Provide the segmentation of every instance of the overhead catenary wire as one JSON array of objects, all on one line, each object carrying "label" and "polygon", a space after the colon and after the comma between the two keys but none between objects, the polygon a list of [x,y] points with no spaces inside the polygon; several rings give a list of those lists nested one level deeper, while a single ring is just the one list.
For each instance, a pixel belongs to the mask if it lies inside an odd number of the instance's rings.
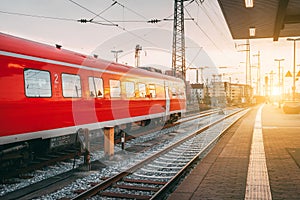
[{"label": "overhead catenary wire", "polygon": [[[222,14],[216,12],[217,10],[221,10],[220,9],[219,5],[217,5],[217,0],[213,1],[206,1],[206,3],[204,4],[198,5],[204,12],[218,32],[219,33],[223,36],[225,40],[221,40],[231,46],[233,46],[233,42],[231,37],[230,36],[226,31],[228,28],[227,26],[221,27],[220,26],[225,23],[226,25],[226,23],[223,17]],[[215,17],[213,21],[211,14],[208,14],[212,11]],[[223,53],[224,55],[224,51],[220,51]]]},{"label": "overhead catenary wire", "polygon": [[[212,24],[216,29],[226,40],[227,42],[229,38],[225,36],[227,35],[225,34],[224,33],[224,29],[219,28],[219,27],[215,21],[213,20],[211,16],[208,12],[209,12],[206,7],[202,4],[201,3],[201,8],[204,12],[204,13],[208,18]],[[215,15],[218,16],[214,9],[212,9]]]},{"label": "overhead catenary wire", "polygon": [[[158,45],[148,40],[147,40],[144,38],[128,30],[124,27],[119,25],[120,24],[113,23],[112,21],[108,20],[105,18],[99,15],[100,16],[96,16],[98,17],[109,23],[110,23],[110,24],[115,26],[123,31],[124,31],[144,41],[145,42],[146,42],[154,46],[158,46]],[[97,15],[97,13],[96,13],[82,5],[72,0],[67,0],[74,4],[87,11],[95,15]],[[90,22],[93,23],[93,21]],[[102,23],[101,24],[102,26]]]},{"label": "overhead catenary wire", "polygon": [[214,13],[218,20],[221,25],[223,22],[223,17],[216,12],[216,10],[217,10],[221,9],[217,6],[219,5],[217,5],[213,2],[211,1],[207,1],[209,2],[205,5],[208,5]]},{"label": "overhead catenary wire", "polygon": [[[126,28],[119,25],[118,22],[128,22],[128,23],[132,22],[136,23],[137,22],[146,23],[149,21],[145,20],[119,20],[121,21],[115,20],[117,21],[108,20],[100,15],[102,14],[110,8],[111,8],[114,3],[112,4],[107,8],[102,11],[98,14],[87,8],[72,0],[67,0],[75,4],[85,10],[95,15],[96,16],[92,18],[88,20],[89,19],[75,19],[59,17],[46,16],[42,15],[38,15],[22,13],[15,12],[1,11],[0,9],[0,13],[12,15],[30,17],[36,18],[45,19],[57,20],[74,22],[89,23],[108,26],[113,26],[117,27],[122,30],[154,46],[160,46],[156,44],[126,29]],[[93,20],[97,17],[98,17],[102,19],[104,21],[95,21]],[[130,8],[125,7],[128,9]],[[131,11],[133,11],[132,8]]]},{"label": "overhead catenary wire", "polygon": [[119,25],[112,22],[109,20],[108,20],[101,16],[89,9],[76,2],[72,0],[67,0],[74,4],[91,13],[107,22],[116,26],[117,26]]},{"label": "overhead catenary wire", "polygon": [[[120,23],[141,23],[150,22],[151,24],[151,20],[148,20],[145,16],[131,8],[115,0],[113,0],[111,4],[106,8],[100,12],[98,13],[97,13],[78,3],[74,0],[67,0],[70,2],[95,15],[91,18],[86,20],[86,23],[90,23],[100,25],[113,26],[117,27],[122,30],[154,46],[160,46],[153,42],[146,39],[145,40],[145,35],[147,35],[147,33],[142,36],[138,35],[131,31],[127,30],[124,26],[120,26],[119,22]],[[141,18],[143,20],[109,20],[101,16],[104,13],[116,5],[118,5],[127,10],[128,10]],[[60,17],[56,17],[40,15],[28,14],[14,12],[0,11],[0,13],[14,15],[30,17],[46,19],[66,21],[75,22],[80,22],[80,20]],[[197,23],[198,18],[197,16],[197,20],[195,20],[187,9],[187,7],[193,3],[193,1],[189,1],[184,7],[186,11],[190,18],[188,19],[192,19],[195,24],[208,39],[212,42],[215,47],[221,51],[222,51],[210,37],[205,31],[205,30],[201,28],[198,22]],[[157,21],[161,22],[165,22],[173,20],[174,19],[169,19],[175,14],[173,13],[168,16],[162,19],[158,19]],[[207,15],[214,26],[215,26],[217,30],[219,30],[217,26],[213,21],[208,15],[207,10],[206,11],[204,10],[205,14]],[[103,20],[94,20],[97,18],[101,18]],[[199,3],[197,7],[200,7]],[[211,5],[215,7],[215,4]],[[217,14],[215,13],[217,17],[218,15]]]},{"label": "overhead catenary wire", "polygon": [[191,61],[189,61],[189,65],[185,68],[188,69],[189,69],[192,64],[196,59],[199,55],[203,48],[203,47],[198,48],[197,46],[198,49],[197,54],[193,57]]},{"label": "overhead catenary wire", "polygon": [[[4,14],[20,16],[29,17],[45,19],[56,20],[67,21],[74,22],[78,22],[82,20],[88,22],[90,22],[90,20],[86,19],[79,19],[81,20],[75,19],[59,17],[56,17],[40,15],[29,14],[16,12],[12,12],[4,11],[0,10],[0,13]],[[117,23],[121,22],[130,23],[146,23],[149,21],[143,20],[111,20],[111,22]],[[93,23],[101,24],[102,22],[102,25],[113,25],[111,24],[105,24],[103,23],[107,21],[101,20],[103,21],[93,21]]]},{"label": "overhead catenary wire", "polygon": [[[210,40],[215,47],[221,51],[222,51],[216,44],[212,39],[200,26],[194,19],[193,21],[194,23],[203,34]],[[189,16],[191,19],[192,17],[188,10],[185,8],[185,10]]]},{"label": "overhead catenary wire", "polygon": [[136,11],[135,11],[132,9],[128,7],[123,4],[122,4],[115,0],[113,0],[114,3],[119,5],[128,10],[140,17],[147,20],[147,16],[146,18],[145,16],[141,14]]},{"label": "overhead catenary wire", "polygon": [[94,16],[94,17],[89,20],[93,21],[96,17],[98,17],[105,12],[114,6],[117,2],[112,3],[109,7],[108,7],[102,11],[98,14]]},{"label": "overhead catenary wire", "polygon": [[69,21],[75,22],[78,20],[74,19],[66,18],[55,17],[47,16],[39,15],[27,14],[23,13],[13,12],[1,11],[0,9],[0,13],[19,16],[31,17],[35,18],[50,19],[54,20]]}]

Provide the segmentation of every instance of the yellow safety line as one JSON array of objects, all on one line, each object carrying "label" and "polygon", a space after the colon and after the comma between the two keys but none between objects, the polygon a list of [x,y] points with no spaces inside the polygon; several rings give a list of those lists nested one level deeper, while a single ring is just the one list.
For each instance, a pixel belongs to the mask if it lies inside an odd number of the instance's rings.
[{"label": "yellow safety line", "polygon": [[262,130],[262,121],[261,119],[263,104],[259,109],[257,113],[254,128],[250,156],[248,168],[247,182],[246,187],[245,200],[257,200],[259,199],[270,200],[272,199],[267,168],[263,141]]}]

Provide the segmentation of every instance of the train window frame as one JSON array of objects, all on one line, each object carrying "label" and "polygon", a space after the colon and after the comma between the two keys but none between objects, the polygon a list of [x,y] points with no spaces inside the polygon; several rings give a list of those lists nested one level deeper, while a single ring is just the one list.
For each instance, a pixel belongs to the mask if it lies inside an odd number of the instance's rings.
[{"label": "train window frame", "polygon": [[[148,88],[149,90],[149,97],[152,98],[156,98],[156,85],[154,84],[149,84]],[[154,90],[154,95],[153,93]],[[154,88],[151,88],[152,87]]]},{"label": "train window frame", "polygon": [[[104,96],[104,90],[103,79],[98,77],[90,76],[88,77],[89,89],[89,97],[92,98],[103,98]],[[97,82],[95,81],[96,79],[97,81]],[[92,84],[91,82],[92,80]],[[100,95],[99,93],[100,91]]]},{"label": "train window frame", "polygon": [[125,97],[127,98],[131,98],[135,97],[135,83],[132,81],[122,81],[123,89],[124,87]]},{"label": "train window frame", "polygon": [[[147,93],[146,84],[144,83],[138,83],[137,86],[138,84],[138,89],[137,87],[138,93],[138,97],[143,98],[145,98]],[[139,86],[144,86],[144,89],[143,90],[145,91],[140,90],[143,89]],[[144,91],[144,95],[143,94]]]},{"label": "train window frame", "polygon": [[[42,70],[29,68],[25,68],[23,72],[24,84],[24,88],[25,96],[29,98],[51,98],[52,96],[52,89],[51,74],[50,72],[46,70]],[[49,91],[44,96],[43,94],[42,97],[40,92],[37,92],[39,93],[34,95],[31,93],[29,93],[29,89],[30,83],[28,83],[29,77],[26,76],[31,76],[26,74],[27,73],[30,71],[37,71],[39,75],[41,73],[45,73],[48,75],[47,78],[46,82],[49,87],[47,90]],[[43,81],[40,80],[42,79],[38,79],[38,85],[41,85],[42,85],[45,80]],[[35,92],[38,91],[37,89],[41,90],[41,88],[33,88],[33,89]],[[36,79],[35,82],[37,81]],[[41,87],[43,86],[39,86]]]},{"label": "train window frame", "polygon": [[[62,82],[61,80],[62,84],[62,93],[63,97],[68,98],[82,98],[82,90],[81,79],[80,75],[76,74],[62,73],[61,76]],[[66,82],[65,78],[66,79],[65,75],[66,76],[70,78],[71,77],[75,77],[79,78],[76,80],[79,80],[79,84],[80,88],[76,88],[76,86],[75,84],[76,92],[79,91],[80,93],[80,95],[77,94],[77,96],[72,95],[68,95],[70,94],[65,92],[67,91],[65,87],[67,86],[65,84]],[[74,94],[74,92],[71,93]]]},{"label": "train window frame", "polygon": [[177,98],[178,95],[177,88],[173,87],[171,88],[172,98]]},{"label": "train window frame", "polygon": [[[110,95],[111,98],[120,98],[121,96],[121,81],[119,80],[114,79],[110,79],[109,81]],[[117,83],[117,85],[113,84],[113,82]],[[118,86],[116,87],[113,86]]]},{"label": "train window frame", "polygon": [[178,94],[179,99],[185,99],[186,93],[185,95],[185,90],[183,88],[179,88],[178,93]]}]

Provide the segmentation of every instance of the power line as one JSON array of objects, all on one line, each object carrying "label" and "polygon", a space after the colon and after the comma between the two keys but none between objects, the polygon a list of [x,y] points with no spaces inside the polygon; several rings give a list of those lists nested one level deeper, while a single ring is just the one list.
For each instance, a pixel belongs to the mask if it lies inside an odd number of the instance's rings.
[{"label": "power line", "polygon": [[114,25],[114,26],[118,26],[119,25],[115,24],[112,22],[106,19],[94,12],[78,3],[72,0],[67,0],[74,4],[91,13],[107,22]]},{"label": "power line", "polygon": [[[192,64],[196,59],[199,55],[203,48],[204,47],[199,47],[201,48],[197,47],[198,49],[198,52],[197,53],[191,61],[189,61],[189,65],[185,68],[188,69],[189,69]],[[186,48],[187,48],[187,47],[186,46]]]},{"label": "power line", "polygon": [[128,7],[123,4],[122,4],[115,0],[113,0],[114,4],[117,4],[124,8],[125,8],[138,16],[140,16],[142,18],[148,20],[146,19],[148,18],[143,15],[139,13]]},{"label": "power line", "polygon": [[[227,40],[228,39],[224,33],[223,34],[223,30],[220,29],[215,22],[211,17],[208,12],[207,8],[205,6],[201,6],[201,7],[205,14],[209,19],[210,21],[217,30],[218,32],[222,34],[223,37]],[[215,14],[217,15],[216,12]]]},{"label": "power line", "polygon": [[[215,47],[221,51],[223,50],[220,49],[219,48],[215,43],[210,37],[200,26],[194,19],[193,21],[194,23],[206,37],[212,42]],[[192,18],[192,17],[188,10],[185,8],[186,11],[190,18]]]},{"label": "power line", "polygon": [[105,12],[115,5],[117,2],[115,2],[108,7],[102,11],[100,13],[96,15],[92,18],[91,19],[92,22],[96,17],[98,17]]},{"label": "power line", "polygon": [[[111,22],[118,23],[124,22],[125,23],[149,23],[150,20],[147,21],[143,20],[111,20]],[[106,21],[92,21],[95,22],[102,23]]]},{"label": "power line", "polygon": [[[150,41],[149,41],[138,35],[133,33],[134,32],[129,31],[124,27],[123,27],[118,24],[111,22],[113,21],[108,20],[103,17],[99,15],[100,16],[96,16],[98,17],[109,23],[110,25],[115,26],[123,31],[124,31],[144,41],[154,46],[158,46],[157,45]],[[97,15],[97,14],[89,9],[78,3],[72,0],[67,0],[69,1],[85,10],[95,15]],[[92,23],[96,23],[97,25],[97,22],[90,21],[86,21]],[[101,22],[100,25],[103,25]]]},{"label": "power line", "polygon": [[0,13],[12,15],[21,16],[31,17],[35,18],[50,19],[54,20],[69,21],[75,22],[78,20],[67,18],[63,18],[55,17],[47,16],[39,15],[27,14],[14,12],[0,11]]},{"label": "power line", "polygon": [[[205,14],[209,19],[212,24],[220,34],[224,37],[225,41],[223,40],[221,41],[223,41],[229,45],[232,46],[231,38],[230,37],[225,30],[226,30],[225,26],[224,28],[220,27],[220,24],[224,24],[224,21],[220,14],[216,12],[217,9],[221,9],[213,2],[217,2],[215,1],[208,1],[208,3],[199,5],[198,3],[198,9],[201,5],[201,8],[204,12]],[[216,20],[213,20],[211,14],[209,14],[211,10],[212,11],[213,11]],[[205,5],[208,5],[210,9],[209,11]],[[220,51],[224,54],[223,50]]]},{"label": "power line", "polygon": [[[113,24],[105,24],[103,23],[107,21],[91,21],[92,19],[89,20],[85,19],[79,19],[79,20],[68,18],[53,17],[49,16],[37,15],[23,13],[13,12],[1,11],[0,9],[0,13],[12,15],[21,16],[37,18],[46,19],[56,20],[67,21],[75,22],[88,23],[92,23],[104,25],[111,25],[116,26]],[[115,22],[116,23],[120,22],[131,23],[146,23],[149,21],[141,20],[111,20],[111,22]]]},{"label": "power line", "polygon": [[222,23],[223,23],[223,18],[220,16],[221,15],[216,12],[216,9],[220,9],[220,7],[219,7],[211,1],[208,1],[208,4],[206,4],[210,6],[212,11],[213,11],[215,15],[218,19],[219,22]]},{"label": "power line", "polygon": [[[91,23],[101,25],[111,26],[115,26],[124,31],[142,40],[155,46],[158,46],[152,42],[145,39],[140,36],[129,31],[123,27],[113,22],[122,22],[120,21],[111,21],[104,18],[100,16],[102,14],[113,6],[115,3],[112,4],[107,8],[102,11],[98,14],[83,6],[72,0],[68,0],[71,2],[75,4],[85,10],[95,15],[96,16],[90,19],[91,20],[83,19],[79,19],[79,20],[67,18],[55,17],[40,15],[27,14],[23,13],[13,12],[1,11],[0,9],[0,13],[12,15],[30,17],[44,19],[58,20],[65,21],[77,22],[86,23]],[[144,21],[132,20],[133,21],[127,20],[129,21],[121,21],[124,22],[142,22],[144,23],[148,21]],[[97,17],[98,17],[104,20],[102,21],[92,21]],[[107,22],[108,23],[103,23],[103,22]]]}]

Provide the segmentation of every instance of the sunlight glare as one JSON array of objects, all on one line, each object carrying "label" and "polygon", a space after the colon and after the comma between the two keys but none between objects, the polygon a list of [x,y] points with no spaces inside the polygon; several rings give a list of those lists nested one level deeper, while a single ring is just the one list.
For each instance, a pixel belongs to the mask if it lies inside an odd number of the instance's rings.
[{"label": "sunlight glare", "polygon": [[278,96],[282,94],[280,88],[278,87],[274,87],[276,88],[273,88],[272,92],[273,96]]}]

